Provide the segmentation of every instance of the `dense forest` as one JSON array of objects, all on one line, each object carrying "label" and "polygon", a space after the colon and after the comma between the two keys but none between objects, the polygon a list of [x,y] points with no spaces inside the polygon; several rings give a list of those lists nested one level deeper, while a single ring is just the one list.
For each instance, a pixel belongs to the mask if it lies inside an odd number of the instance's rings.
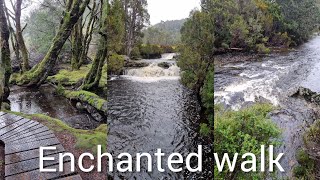
[{"label": "dense forest", "polygon": [[180,31],[182,27],[186,20],[187,19],[183,19],[181,20],[165,21],[149,27],[143,31],[144,33],[144,37],[143,42],[146,44],[156,44],[166,46],[176,46],[180,44],[181,40],[181,35]]}]

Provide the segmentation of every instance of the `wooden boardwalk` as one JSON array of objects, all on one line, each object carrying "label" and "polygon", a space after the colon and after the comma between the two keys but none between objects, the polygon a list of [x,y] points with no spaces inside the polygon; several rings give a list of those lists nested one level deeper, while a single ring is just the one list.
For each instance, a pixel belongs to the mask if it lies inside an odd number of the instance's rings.
[{"label": "wooden boardwalk", "polygon": [[44,157],[45,156],[55,157],[55,161],[44,161],[44,168],[53,168],[58,169],[58,154],[66,151],[55,136],[52,131],[45,126],[35,121],[18,116],[2,112],[0,112],[0,139],[5,145],[5,180],[42,180],[50,179],[73,180],[81,180],[81,176],[76,173],[70,171],[70,159],[64,159],[64,172],[52,173],[41,173],[39,169],[39,147],[54,146],[58,148],[54,151],[45,151]]}]

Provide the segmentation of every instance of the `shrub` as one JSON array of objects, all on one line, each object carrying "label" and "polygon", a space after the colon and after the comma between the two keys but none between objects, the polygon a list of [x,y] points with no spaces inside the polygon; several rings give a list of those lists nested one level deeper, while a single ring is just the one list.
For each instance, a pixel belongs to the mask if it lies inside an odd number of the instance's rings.
[{"label": "shrub", "polygon": [[130,58],[133,59],[137,59],[141,58],[140,51],[139,47],[134,47],[131,52],[131,54]]},{"label": "shrub", "polygon": [[140,48],[140,53],[142,57],[143,58],[148,59],[161,58],[161,56],[163,52],[160,46],[156,45],[146,44],[148,45],[142,45]]},{"label": "shrub", "polygon": [[113,74],[120,75],[123,69],[124,65],[125,58],[123,56],[115,54],[112,54],[112,55],[108,57],[108,66],[107,68],[108,74]]},{"label": "shrub", "polygon": [[[261,145],[277,145],[277,143],[274,139],[278,137],[280,133],[280,131],[272,121],[268,117],[268,113],[273,110],[272,106],[268,104],[258,104],[243,110],[237,111],[223,111],[223,109],[215,108],[214,133],[214,150],[221,158],[224,153],[232,154],[239,153],[240,158],[245,153],[250,152],[258,156],[260,152]],[[235,176],[235,179],[247,179],[262,178],[263,174],[255,173],[244,173],[240,171],[239,167],[237,167],[234,172],[225,171],[220,173],[215,173],[215,178],[220,179],[226,179],[224,178]],[[238,159],[237,163],[241,163],[244,159]],[[217,172],[216,166],[214,172]]]},{"label": "shrub", "polygon": [[260,43],[262,44],[257,44],[256,46],[257,52],[265,54],[269,54],[271,52],[269,48],[267,48],[264,44]]},{"label": "shrub", "polygon": [[175,51],[175,49],[171,46],[161,45],[160,47],[162,52],[165,53],[174,53]]}]

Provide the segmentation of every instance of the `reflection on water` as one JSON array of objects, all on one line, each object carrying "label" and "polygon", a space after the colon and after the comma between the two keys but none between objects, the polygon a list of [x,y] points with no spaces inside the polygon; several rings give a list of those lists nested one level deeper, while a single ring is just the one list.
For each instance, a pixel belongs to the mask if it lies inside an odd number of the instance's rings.
[{"label": "reflection on water", "polygon": [[66,98],[54,95],[54,90],[49,86],[43,86],[38,89],[27,88],[23,88],[15,87],[11,88],[11,93],[9,99],[11,103],[11,110],[13,111],[20,112],[28,114],[45,114],[51,117],[55,118],[60,119],[68,124],[69,126],[80,129],[93,129],[99,126],[99,123],[95,121],[89,116],[84,113],[77,110]]},{"label": "reflection on water", "polygon": [[[205,149],[204,162],[204,172],[199,174],[188,174],[186,170],[181,173],[171,173],[167,168],[165,173],[160,173],[155,168],[153,172],[146,172],[147,168],[145,163],[142,164],[144,170],[140,173],[128,173],[122,174],[114,173],[108,174],[115,179],[185,179],[183,178],[208,179],[213,178],[213,172],[212,161],[208,154],[212,153],[208,144],[205,140],[201,139],[198,133],[199,131],[199,109],[195,97],[191,95],[191,92],[184,88],[177,79],[173,80],[160,80],[146,83],[146,81],[135,81],[122,77],[108,82],[108,99],[109,107],[108,120],[109,124],[108,147],[108,151],[112,153],[116,157],[119,153],[126,152],[133,154],[144,152],[152,154],[160,147],[164,153],[169,154],[176,152],[180,153],[185,157],[192,152],[197,152],[197,146],[203,144]],[[156,168],[155,159],[152,166]],[[167,163],[164,157],[164,165]]]}]

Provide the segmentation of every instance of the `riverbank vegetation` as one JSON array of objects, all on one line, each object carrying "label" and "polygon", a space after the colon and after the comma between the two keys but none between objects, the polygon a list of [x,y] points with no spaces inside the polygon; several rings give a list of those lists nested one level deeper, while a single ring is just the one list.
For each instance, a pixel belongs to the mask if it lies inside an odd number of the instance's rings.
[{"label": "riverbank vegetation", "polygon": [[[213,108],[214,104],[214,84],[213,80],[214,68],[214,60],[216,56],[224,53],[235,52],[240,52],[264,54],[270,53],[274,48],[285,48],[294,47],[306,42],[319,27],[319,2],[315,0],[299,1],[301,0],[285,1],[253,0],[205,0],[201,2],[201,10],[194,10],[184,24],[181,30],[181,45],[179,49],[180,55],[178,62],[179,67],[182,69],[182,83],[195,91],[202,106],[206,123],[201,125],[201,132],[212,137],[215,152],[221,155],[225,153],[233,154],[237,152],[250,152],[264,144],[272,144],[272,138],[276,138],[280,133],[276,126],[268,119],[267,114],[273,108],[269,105],[256,105],[240,111],[225,111],[218,108]],[[244,178],[249,176],[253,178],[264,176],[259,174],[242,174],[241,172],[227,173],[228,172],[218,173],[215,168],[215,178],[228,179]]]},{"label": "riverbank vegetation", "polygon": [[[275,145],[279,144],[275,140],[280,134],[280,130],[276,126],[269,118],[267,114],[273,110],[272,104],[260,104],[238,111],[227,111],[218,106],[215,107],[214,122],[214,149],[220,158],[226,153],[233,156],[235,153],[239,153],[239,157],[248,152],[250,152],[258,156],[261,150],[261,145]],[[215,165],[214,174],[216,179],[241,179],[245,178],[254,179],[265,179],[266,174],[260,173],[246,173],[242,172],[239,166],[232,173],[227,169],[220,173]],[[244,159],[239,159],[237,164],[241,164]]]}]

